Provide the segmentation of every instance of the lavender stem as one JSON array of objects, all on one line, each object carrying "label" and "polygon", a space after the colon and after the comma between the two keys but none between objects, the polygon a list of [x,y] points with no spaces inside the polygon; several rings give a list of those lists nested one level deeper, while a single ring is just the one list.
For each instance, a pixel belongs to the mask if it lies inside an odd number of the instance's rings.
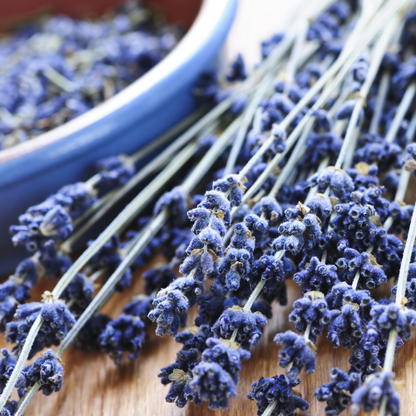
[{"label": "lavender stem", "polygon": [[[396,305],[401,306],[405,294],[407,278],[412,254],[416,238],[416,204],[412,216],[410,226],[409,225],[408,237],[405,246],[398,279],[396,297],[395,301]],[[397,329],[390,330],[386,351],[385,359],[383,368],[383,372],[388,372],[392,371],[393,367],[397,338]],[[385,416],[386,412],[386,407],[387,401],[383,398],[379,412],[379,416]]]},{"label": "lavender stem", "polygon": [[416,91],[416,82],[413,82],[408,86],[404,95],[396,112],[395,116],[387,134],[385,138],[386,142],[391,143],[393,142],[396,136],[399,129],[400,125],[406,114],[415,95]]}]

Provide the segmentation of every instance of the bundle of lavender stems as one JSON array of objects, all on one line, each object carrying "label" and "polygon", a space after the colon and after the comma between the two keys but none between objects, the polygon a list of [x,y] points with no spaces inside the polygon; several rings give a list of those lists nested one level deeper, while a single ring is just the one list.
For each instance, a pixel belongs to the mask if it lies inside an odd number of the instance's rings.
[{"label": "bundle of lavender stems", "polygon": [[[240,371],[272,315],[272,303],[287,304],[286,280],[293,279],[301,288],[302,297],[295,301],[289,317],[293,329],[275,335],[274,342],[281,347],[276,361],[287,372],[254,381],[246,397],[256,402],[259,416],[293,415],[308,408],[311,399],[326,402],[325,415],[337,415],[349,408],[353,414],[378,409],[379,415],[400,415],[400,400],[392,370],[396,352],[411,336],[411,327],[416,326],[416,210],[403,202],[416,167],[414,96],[416,92],[416,14],[412,0],[319,1],[309,15],[295,16],[291,29],[262,42],[262,60],[249,75],[240,55],[224,76],[206,72],[194,91],[211,109],[197,111],[144,149],[131,156],[117,156],[98,162],[99,173],[84,183],[68,185],[38,205],[29,208],[11,228],[13,243],[25,246],[31,254],[0,287],[0,325],[13,349],[3,350],[0,365],[2,414],[21,416],[38,390],[47,395],[62,390],[65,364],[60,359],[69,346],[108,353],[115,363],[138,358],[148,330],[156,322],[156,335],[170,336],[183,345],[172,364],[154,372],[168,388],[166,401],[182,407],[207,401],[210,409],[225,409],[237,392]],[[350,350],[349,368],[333,368],[325,385],[316,386],[315,397],[302,398],[295,386],[316,369],[316,360],[322,359],[315,344],[325,335],[335,347]],[[144,293],[137,294],[115,320],[98,312],[113,293],[130,286],[134,269],[146,263],[158,251],[167,260],[144,273]],[[74,245],[123,197],[142,183],[142,189],[73,263],[70,256]],[[43,294],[43,302],[28,302],[29,293],[43,276],[58,280],[54,289]],[[150,163],[138,170],[138,162],[158,147],[163,148]],[[195,322],[189,322],[188,313],[195,306],[198,311]],[[25,362],[52,345],[59,347],[45,351],[29,365]],[[15,388],[20,400],[9,399]]]}]

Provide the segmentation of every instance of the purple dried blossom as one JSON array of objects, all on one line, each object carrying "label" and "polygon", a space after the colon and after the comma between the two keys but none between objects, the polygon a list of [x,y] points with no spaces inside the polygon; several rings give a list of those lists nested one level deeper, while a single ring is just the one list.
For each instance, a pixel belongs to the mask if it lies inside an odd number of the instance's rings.
[{"label": "purple dried blossom", "polygon": [[302,286],[302,291],[303,293],[316,291],[326,293],[330,291],[333,286],[339,282],[338,276],[336,272],[336,267],[333,265],[327,265],[319,261],[318,257],[312,257],[307,268],[295,274],[293,278],[296,283]]},{"label": "purple dried blossom", "polygon": [[45,303],[35,302],[18,306],[15,315],[18,320],[10,322],[6,325],[6,341],[9,343],[16,343],[15,350],[20,351],[23,346],[31,326],[40,313],[42,320],[42,327],[35,340],[29,355],[31,357],[44,348],[44,346],[48,347],[52,345],[58,345],[76,321],[67,308],[64,302],[60,300],[52,300]]},{"label": "purple dried blossom", "polygon": [[352,404],[352,410],[353,414],[357,414],[361,408],[366,412],[370,412],[374,409],[380,407],[382,400],[386,400],[387,406],[386,411],[393,416],[399,416],[400,412],[400,402],[399,397],[393,385],[392,380],[395,374],[391,372],[383,372],[376,375],[367,377],[363,385],[354,391],[351,398]]},{"label": "purple dried blossom", "polygon": [[61,295],[62,299],[67,302],[72,300],[71,304],[70,309],[74,314],[79,315],[84,311],[93,298],[94,290],[94,285],[85,275],[81,273],[77,273]]},{"label": "purple dried blossom", "polygon": [[175,272],[169,265],[163,264],[157,264],[154,268],[147,271],[143,273],[142,277],[145,282],[145,288],[144,290],[147,295],[149,295],[155,291],[166,287],[175,280],[177,276]]},{"label": "purple dried blossom", "polygon": [[40,388],[44,395],[50,395],[54,392],[59,392],[62,388],[64,372],[62,361],[60,359],[51,349],[44,352],[43,356],[35,360],[33,364],[23,370],[26,379],[27,387],[30,387],[39,382],[41,386]]},{"label": "purple dried blossom", "polygon": [[227,408],[229,399],[236,396],[236,385],[238,382],[238,374],[241,369],[241,361],[246,360],[250,357],[250,353],[243,349],[239,348],[238,344],[212,338],[208,338],[206,343],[209,348],[204,351],[202,355],[202,360],[193,370],[193,379],[190,383],[191,389],[197,393],[202,401],[208,401],[209,408],[213,410],[221,408]]},{"label": "purple dried blossom", "polygon": [[[108,242],[104,244],[100,250],[88,261],[94,272],[96,271],[103,270],[104,274],[104,281],[106,281],[114,272],[123,260],[121,253],[122,246],[117,235],[113,235]],[[119,281],[116,286],[116,290],[121,291],[130,286],[131,284],[132,273],[130,268],[128,268]]]},{"label": "purple dried blossom", "polygon": [[317,339],[322,333],[324,325],[328,325],[331,320],[331,314],[329,310],[323,294],[319,292],[307,292],[303,297],[295,301],[293,305],[294,309],[289,316],[289,321],[295,324],[296,331],[304,334],[309,324],[310,331],[309,336],[312,342],[316,343]]},{"label": "purple dried blossom", "polygon": [[371,321],[369,322],[369,326],[373,326],[379,330],[383,338],[386,340],[391,329],[397,330],[399,336],[404,340],[410,339],[411,335],[411,327],[416,326],[416,312],[412,310],[394,303],[387,304],[381,304],[373,306],[371,313]]},{"label": "purple dried blossom", "polygon": [[315,391],[315,395],[318,401],[324,401],[328,403],[325,409],[325,416],[333,416],[338,415],[346,409],[351,404],[351,396],[360,385],[360,377],[358,373],[352,372],[348,374],[337,368],[333,368],[331,371],[332,382],[322,385]]},{"label": "purple dried blossom", "polygon": [[183,344],[182,348],[177,354],[175,363],[161,369],[157,376],[161,378],[161,383],[165,385],[171,384],[169,391],[165,398],[168,403],[174,402],[180,408],[185,406],[188,402],[192,401],[196,404],[201,404],[201,400],[198,394],[190,388],[189,384],[192,379],[192,369],[199,363],[201,353],[206,347],[206,341],[211,332],[207,324],[200,327],[191,327],[178,334],[175,338],[175,341]]},{"label": "purple dried blossom", "polygon": [[340,198],[344,198],[354,190],[354,185],[353,181],[349,175],[343,170],[332,167],[328,167],[321,172],[318,172],[308,179],[309,184],[313,187],[316,186],[318,187],[318,192],[324,193],[328,186],[335,196]]},{"label": "purple dried blossom", "polygon": [[183,190],[179,187],[175,187],[171,191],[166,193],[159,198],[155,205],[153,215],[156,216],[164,209],[169,209],[170,213],[170,217],[173,224],[177,226],[181,226],[187,224],[188,199]]},{"label": "purple dried blossom", "polygon": [[187,310],[196,304],[198,297],[203,293],[204,289],[203,285],[190,278],[178,278],[167,287],[159,292],[153,302],[155,308],[149,312],[148,317],[151,321],[157,322],[156,335],[163,336],[166,332],[171,336],[175,336],[180,328],[185,327],[187,319]]},{"label": "purple dried blossom", "polygon": [[305,368],[305,373],[308,374],[314,373],[316,368],[316,357],[314,349],[312,351],[313,344],[304,337],[289,330],[284,333],[277,334],[274,339],[274,342],[278,345],[283,347],[279,352],[279,365],[284,368],[290,365],[290,366],[286,374],[289,380],[296,380],[296,379],[303,368]]},{"label": "purple dried blossom", "polygon": [[227,81],[232,82],[239,81],[243,81],[247,78],[247,73],[242,55],[238,54],[236,58],[231,64],[228,72],[226,76]]},{"label": "purple dried blossom", "polygon": [[128,359],[131,361],[137,358],[141,350],[146,335],[145,330],[145,325],[139,317],[122,314],[116,319],[109,322],[99,336],[100,344],[103,351],[111,356],[115,364],[120,365],[123,358],[123,354],[126,350],[128,354]]},{"label": "purple dried blossom", "polygon": [[250,345],[256,346],[262,334],[263,329],[267,323],[267,318],[258,312],[253,313],[246,311],[242,308],[236,305],[231,308],[225,310],[216,322],[212,327],[212,331],[219,337],[227,339],[230,339],[234,331],[237,330],[237,334],[236,341],[244,348],[248,349]]},{"label": "purple dried blossom", "polygon": [[296,386],[300,383],[300,379],[290,380],[283,375],[275,376],[276,377],[266,378],[262,377],[251,385],[251,389],[247,396],[251,400],[255,400],[258,410],[257,414],[260,416],[264,413],[267,407],[275,403],[273,411],[269,414],[273,416],[277,416],[281,415],[286,416],[290,416],[295,414],[297,409],[304,411],[308,409],[309,405],[306,401],[302,399],[301,395],[292,388]]},{"label": "purple dried blossom", "polygon": [[335,309],[331,310],[331,322],[329,325],[327,338],[333,343],[335,348],[338,348],[341,343],[344,348],[349,348],[358,342],[362,336],[364,331],[364,323],[359,314],[359,309],[358,305],[345,303],[340,310]]},{"label": "purple dried blossom", "polygon": [[96,352],[101,349],[99,336],[111,320],[109,316],[99,313],[95,313],[91,318],[87,320],[86,324],[82,327],[74,341],[74,348],[79,349]]},{"label": "purple dried blossom", "polygon": [[136,173],[136,169],[133,162],[125,155],[118,156],[114,156],[103,159],[97,162],[97,169],[99,172],[100,177],[103,182],[111,184],[123,185]]}]

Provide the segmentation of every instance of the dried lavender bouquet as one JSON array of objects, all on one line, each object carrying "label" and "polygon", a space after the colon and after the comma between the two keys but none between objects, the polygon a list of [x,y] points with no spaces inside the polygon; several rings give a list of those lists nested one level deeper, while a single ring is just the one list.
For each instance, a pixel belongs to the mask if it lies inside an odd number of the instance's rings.
[{"label": "dried lavender bouquet", "polygon": [[[297,300],[289,317],[296,330],[275,335],[275,342],[281,346],[278,364],[288,372],[254,382],[247,398],[256,401],[259,415],[291,415],[310,406],[294,389],[304,368],[306,375],[316,371],[316,343],[325,330],[334,347],[351,349],[350,369],[332,369],[330,383],[317,387],[316,398],[327,403],[326,415],[337,415],[350,406],[353,412],[378,408],[380,414],[399,415],[399,397],[394,386],[392,368],[395,352],[411,335],[410,327],[416,325],[414,259],[416,217],[414,207],[403,202],[414,165],[416,117],[411,114],[416,87],[416,66],[413,54],[415,17],[410,0],[364,1],[359,8],[347,1],[325,2],[310,18],[301,17],[289,32],[277,35],[262,44],[263,60],[248,77],[241,56],[233,64],[227,78],[231,84],[218,83],[214,74],[205,74],[196,91],[215,106],[166,150],[177,156],[156,176],[67,270],[52,292],[44,295],[44,303],[24,303],[24,298],[17,299],[16,321],[5,318],[8,339],[17,345],[12,354],[4,350],[2,364],[3,389],[0,406],[11,414],[22,414],[39,388],[46,394],[61,390],[64,370],[59,359],[71,343],[91,348],[100,348],[120,364],[126,351],[129,360],[137,358],[151,322],[157,322],[156,334],[173,336],[183,345],[174,363],[159,371],[162,383],[170,386],[166,400],[179,406],[206,401],[211,409],[227,408],[229,400],[236,395],[242,362],[250,358],[250,349],[258,343],[271,312],[271,302],[287,303],[286,280],[291,278],[301,286],[303,297]],[[144,274],[146,292],[135,297],[118,319],[111,320],[97,312],[114,290],[130,284],[132,266],[145,260],[155,248],[162,250],[168,262]],[[48,212],[40,213],[39,239],[40,253],[48,239],[62,249],[71,245],[59,243],[70,236],[68,222]],[[144,227],[121,244],[116,237],[178,171],[176,186],[157,200],[152,219],[141,218]],[[391,297],[375,299],[372,289],[398,278]],[[60,344],[56,352],[49,350],[24,369],[28,357],[53,344]],[[187,323],[188,310],[197,304],[199,309],[195,325],[179,332]],[[103,275],[105,283],[95,297],[84,288]],[[19,391],[20,401],[8,401],[13,387]],[[22,238],[26,243],[32,241],[30,225],[28,229],[14,230],[31,236]],[[23,285],[28,274],[20,274]]]}]

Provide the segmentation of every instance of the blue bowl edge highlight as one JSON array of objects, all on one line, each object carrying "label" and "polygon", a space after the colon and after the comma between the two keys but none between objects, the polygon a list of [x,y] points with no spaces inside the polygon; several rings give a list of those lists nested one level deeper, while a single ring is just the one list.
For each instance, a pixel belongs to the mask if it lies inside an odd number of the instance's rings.
[{"label": "blue bowl edge highlight", "polygon": [[[212,66],[224,42],[235,15],[238,0],[228,0],[227,6],[213,33],[193,56],[161,81],[119,109],[89,126],[41,149],[12,160],[0,164],[0,199],[3,203],[0,212],[0,275],[12,273],[20,260],[29,255],[21,248],[13,247],[8,229],[10,225],[18,223],[17,217],[30,206],[41,202],[64,185],[87,179],[94,173],[95,162],[104,157],[125,153],[130,154],[144,146],[192,112],[196,106],[192,91],[192,87],[202,71]],[[146,112],[140,113],[140,107],[147,104]],[[138,117],[130,117],[135,111],[139,112]]]}]

